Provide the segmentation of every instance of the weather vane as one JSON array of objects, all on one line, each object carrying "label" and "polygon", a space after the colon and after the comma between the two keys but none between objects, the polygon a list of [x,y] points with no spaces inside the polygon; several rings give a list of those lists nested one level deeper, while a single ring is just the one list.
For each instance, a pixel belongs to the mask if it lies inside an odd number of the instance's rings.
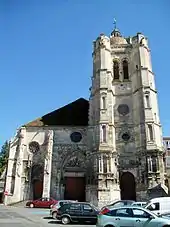
[{"label": "weather vane", "polygon": [[114,27],[114,29],[118,28],[116,26],[116,18],[114,18],[114,23],[113,21]]}]

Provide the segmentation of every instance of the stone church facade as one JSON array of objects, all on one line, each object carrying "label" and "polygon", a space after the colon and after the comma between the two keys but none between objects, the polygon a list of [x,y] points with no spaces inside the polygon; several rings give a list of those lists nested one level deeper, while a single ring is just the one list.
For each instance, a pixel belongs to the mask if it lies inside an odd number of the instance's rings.
[{"label": "stone church facade", "polygon": [[57,199],[76,199],[80,201],[89,201],[96,205],[101,206],[116,199],[146,200],[151,197],[163,195],[167,193],[167,189],[164,185],[164,174],[162,131],[159,116],[157,93],[155,86],[155,76],[152,70],[150,51],[148,44],[148,40],[143,34],[139,33],[132,37],[124,38],[116,27],[115,28],[109,38],[102,33],[93,43],[93,66],[92,85],[90,89],[90,96],[89,101],[82,98],[29,123],[21,127],[11,141],[6,180],[5,185],[5,203],[9,204],[25,200],[51,196]]}]

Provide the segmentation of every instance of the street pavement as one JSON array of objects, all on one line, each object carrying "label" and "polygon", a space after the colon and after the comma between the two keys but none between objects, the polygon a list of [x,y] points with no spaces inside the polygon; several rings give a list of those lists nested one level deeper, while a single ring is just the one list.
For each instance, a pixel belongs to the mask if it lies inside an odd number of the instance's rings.
[{"label": "street pavement", "polygon": [[[49,216],[50,210],[48,209],[40,209],[36,208],[30,209],[32,208],[18,207],[12,207],[1,205],[0,208],[0,227],[45,227],[49,226],[54,227],[52,226],[59,227],[64,227],[64,225],[53,219]],[[86,225],[70,224],[72,225],[68,225],[65,227],[96,227],[93,225]]]}]

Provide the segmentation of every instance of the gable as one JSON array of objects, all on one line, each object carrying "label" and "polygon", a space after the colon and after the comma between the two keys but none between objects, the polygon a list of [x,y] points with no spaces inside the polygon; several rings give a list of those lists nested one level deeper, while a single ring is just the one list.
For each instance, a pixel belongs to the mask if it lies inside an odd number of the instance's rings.
[{"label": "gable", "polygon": [[82,98],[79,99],[67,105],[49,113],[33,121],[32,121],[25,125],[25,126],[29,127],[30,126],[54,126],[60,125],[67,126],[87,126],[88,124],[88,118],[89,102],[86,100]]}]

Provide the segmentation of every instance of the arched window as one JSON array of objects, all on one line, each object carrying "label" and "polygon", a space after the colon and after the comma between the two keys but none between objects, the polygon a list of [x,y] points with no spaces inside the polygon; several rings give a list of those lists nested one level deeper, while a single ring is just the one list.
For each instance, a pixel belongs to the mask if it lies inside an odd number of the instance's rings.
[{"label": "arched window", "polygon": [[147,158],[148,166],[148,172],[152,172],[152,161],[151,157],[149,157]]},{"label": "arched window", "polygon": [[106,109],[106,97],[104,95],[102,98],[102,109]]},{"label": "arched window", "polygon": [[105,154],[103,157],[103,173],[107,173],[107,158]]},{"label": "arched window", "polygon": [[148,131],[149,135],[148,133],[149,139],[148,137],[149,141],[153,141],[154,140],[153,131],[152,125],[149,124],[148,127]]},{"label": "arched window", "polygon": [[115,80],[119,80],[119,63],[116,59],[115,61],[114,59],[113,64],[114,78]]},{"label": "arched window", "polygon": [[106,143],[106,125],[102,125],[102,142],[105,143]]},{"label": "arched window", "polygon": [[111,161],[112,161],[110,156],[108,156],[108,172],[111,172]]},{"label": "arched window", "polygon": [[158,161],[157,157],[152,157],[152,172],[157,172],[158,170]]},{"label": "arched window", "polygon": [[103,157],[101,155],[98,160],[99,166],[99,172],[101,173],[103,170]]},{"label": "arched window", "polygon": [[146,108],[150,108],[150,102],[149,95],[147,95],[145,96],[146,100]]},{"label": "arched window", "polygon": [[129,78],[128,67],[128,61],[127,60],[123,60],[123,72],[124,80],[130,79]]}]

